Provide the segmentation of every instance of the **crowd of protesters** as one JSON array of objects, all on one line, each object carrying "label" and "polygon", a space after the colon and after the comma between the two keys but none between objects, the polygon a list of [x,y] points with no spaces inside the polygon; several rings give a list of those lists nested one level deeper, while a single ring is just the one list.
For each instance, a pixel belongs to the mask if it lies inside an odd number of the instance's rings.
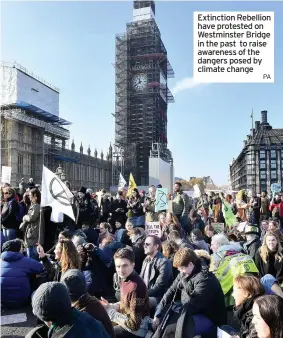
[{"label": "crowd of protesters", "polygon": [[[40,207],[41,197],[40,186],[36,186],[31,178],[27,187],[22,181],[17,191],[8,184],[1,186],[1,292],[2,306],[16,309],[31,303],[38,325],[26,337],[117,337],[190,338],[198,336],[210,338],[217,338],[217,327],[234,337],[245,338],[283,338],[283,234],[283,201],[280,192],[269,198],[265,191],[260,195],[241,191],[236,195],[220,193],[202,194],[198,199],[191,199],[183,192],[181,183],[175,182],[174,193],[169,198],[172,203],[172,209],[156,212],[156,186],[150,186],[147,193],[134,188],[128,197],[126,190],[118,191],[114,198],[104,188],[98,194],[84,187],[72,192],[75,196],[70,200],[76,221],[65,215],[62,222],[52,222],[52,207]],[[224,200],[238,220],[234,224],[228,226],[223,212]],[[147,233],[146,222],[159,222],[161,234],[156,236]],[[222,224],[221,230],[215,224]],[[70,183],[65,183],[71,191]]]}]

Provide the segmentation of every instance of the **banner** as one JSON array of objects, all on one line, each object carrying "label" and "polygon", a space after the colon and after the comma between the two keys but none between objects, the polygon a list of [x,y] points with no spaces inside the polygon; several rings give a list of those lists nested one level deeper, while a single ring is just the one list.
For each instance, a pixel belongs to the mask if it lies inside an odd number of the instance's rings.
[{"label": "banner", "polygon": [[231,205],[224,199],[222,199],[222,209],[223,215],[225,219],[226,224],[228,227],[232,227],[235,223],[237,223],[236,215],[232,212]]},{"label": "banner", "polygon": [[129,185],[128,189],[127,196],[128,197],[132,195],[132,192],[134,188],[137,188],[137,185],[136,184],[133,176],[131,172],[130,174],[129,181]]},{"label": "banner", "polygon": [[41,198],[41,207],[47,206],[51,206],[54,211],[54,215],[58,215],[60,212],[67,215],[75,221],[75,219],[71,203],[73,195],[64,183],[59,179],[57,175],[44,166],[43,167],[42,180],[42,184],[41,189],[42,187]]},{"label": "banner", "polygon": [[6,166],[2,166],[1,177],[1,183],[9,183],[10,185],[11,181],[11,167]]},{"label": "banner", "polygon": [[127,182],[126,181],[122,175],[121,172],[119,178],[118,190],[120,190],[124,188]]},{"label": "banner", "polygon": [[194,197],[200,197],[204,192],[204,190],[198,185],[200,184],[196,184],[193,186],[194,192]]},{"label": "banner", "polygon": [[145,229],[146,235],[153,235],[158,237],[161,238],[162,234],[161,227],[159,222],[145,222]]},{"label": "banner", "polygon": [[168,189],[166,188],[157,188],[156,193],[155,213],[163,210],[167,210],[168,208]]}]

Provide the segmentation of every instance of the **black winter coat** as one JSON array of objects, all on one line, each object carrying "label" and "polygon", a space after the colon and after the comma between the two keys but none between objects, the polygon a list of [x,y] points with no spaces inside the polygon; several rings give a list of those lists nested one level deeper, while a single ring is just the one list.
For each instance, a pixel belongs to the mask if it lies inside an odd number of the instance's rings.
[{"label": "black winter coat", "polygon": [[[267,259],[267,263],[265,263],[262,259],[260,255],[260,249],[256,252],[255,259],[255,263],[259,271],[260,277],[262,277],[267,274],[273,275],[278,281],[280,285],[283,281],[283,260],[279,261],[275,259],[274,255],[271,253],[268,254]],[[274,270],[277,273],[273,273]]]},{"label": "black winter coat", "polygon": [[220,327],[226,323],[226,313],[224,295],[220,284],[215,275],[207,270],[207,268],[202,268],[199,260],[190,276],[180,273],[179,274],[156,308],[155,317],[162,317],[164,308],[171,303],[176,292],[180,289],[181,295],[181,302],[186,308],[187,316],[198,314],[202,314],[212,321],[216,326]]},{"label": "black winter coat", "polygon": [[140,277],[144,280],[145,273],[147,264],[151,264],[149,275],[148,296],[157,298],[161,299],[172,282],[173,278],[172,265],[168,259],[163,256],[159,251],[150,263],[149,257],[144,259],[140,275]]},{"label": "black winter coat", "polygon": [[126,221],[127,205],[126,201],[124,200],[120,200],[120,201],[117,199],[112,202],[111,207],[112,217],[111,217],[114,222],[118,222],[122,224],[122,226],[124,226]]},{"label": "black winter coat", "polygon": [[8,229],[15,229],[17,230],[19,226],[19,221],[18,221],[16,216],[19,211],[19,209],[18,202],[13,198],[11,198],[6,202],[10,204],[9,205],[5,203],[2,210],[7,207],[7,208],[1,215],[1,225]]},{"label": "black winter coat", "polygon": [[240,330],[238,334],[240,338],[258,338],[258,336],[254,326],[252,323],[253,316],[252,312],[252,308],[254,303],[254,301],[257,297],[258,296],[248,299],[242,304],[236,308],[234,308],[234,315],[238,320],[241,325]]},{"label": "black winter coat", "polygon": [[245,254],[249,255],[254,261],[255,257],[257,251],[261,245],[261,242],[259,238],[257,238],[249,242],[245,242],[243,246]]}]

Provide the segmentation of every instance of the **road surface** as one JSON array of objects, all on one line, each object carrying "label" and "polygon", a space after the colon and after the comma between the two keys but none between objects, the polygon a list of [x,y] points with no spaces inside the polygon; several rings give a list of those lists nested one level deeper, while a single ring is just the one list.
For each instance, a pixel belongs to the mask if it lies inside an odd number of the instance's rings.
[{"label": "road surface", "polygon": [[[35,316],[32,314],[32,310],[31,305],[23,308],[15,310],[9,310],[5,308],[1,308],[1,337],[4,338],[18,338],[23,337],[33,328],[37,325]],[[3,325],[2,324],[10,322],[10,324]]]}]

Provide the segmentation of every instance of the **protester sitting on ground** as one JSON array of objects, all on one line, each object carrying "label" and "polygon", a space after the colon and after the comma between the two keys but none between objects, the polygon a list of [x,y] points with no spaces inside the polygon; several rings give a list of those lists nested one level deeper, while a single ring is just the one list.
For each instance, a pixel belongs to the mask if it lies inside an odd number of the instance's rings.
[{"label": "protester sitting on ground", "polygon": [[131,243],[128,233],[127,235],[127,230],[123,228],[121,223],[119,222],[115,222],[116,231],[115,232],[114,237],[114,241],[120,242],[125,244],[126,245],[130,245],[131,247],[132,241]]},{"label": "protester sitting on ground", "polygon": [[228,252],[228,255],[230,252],[237,253],[238,253],[242,251],[242,247],[237,243],[230,243],[226,235],[221,233],[213,236],[211,242],[211,249],[213,253],[211,257],[211,262],[210,271],[216,271],[220,262]]},{"label": "protester sitting on ground", "polygon": [[185,248],[185,247],[189,248],[193,250],[196,249],[196,245],[195,247],[192,243],[187,242],[183,237],[182,239],[178,231],[174,230],[175,231],[171,231],[168,236],[168,240],[173,241],[180,247],[178,248]]},{"label": "protester sitting on ground", "polygon": [[188,229],[187,233],[190,234],[192,230],[197,229],[198,229],[204,234],[205,225],[203,221],[199,215],[198,216],[197,210],[192,209],[189,214],[188,223]]},{"label": "protester sitting on ground", "polygon": [[[72,231],[68,230],[64,230],[60,232],[58,236],[58,241],[59,241],[63,239],[67,239],[71,240],[73,236],[74,233]],[[55,260],[55,254],[54,252],[57,242],[51,249],[46,252],[46,255],[53,260]]]},{"label": "protester sitting on ground", "polygon": [[212,249],[214,253],[211,257],[210,271],[213,271],[220,282],[225,297],[225,301],[227,308],[234,306],[234,298],[232,297],[233,285],[233,281],[236,276],[244,274],[248,272],[258,275],[258,270],[252,258],[249,256],[236,249],[234,245],[221,245],[221,243],[225,243],[227,239],[224,234],[217,234],[212,239]]},{"label": "protester sitting on ground", "polygon": [[78,252],[75,246],[72,241],[65,239],[58,241],[58,242],[55,248],[55,256],[56,262],[51,262],[48,257],[44,251],[43,247],[40,245],[37,246],[37,250],[39,255],[40,260],[43,262],[44,267],[47,272],[47,277],[48,281],[60,281],[61,274],[66,272],[69,269],[81,269],[81,260]]},{"label": "protester sitting on ground", "polygon": [[261,223],[261,234],[260,239],[262,243],[264,237],[268,230],[269,224],[268,220],[263,220]]},{"label": "protester sitting on ground", "polygon": [[101,302],[107,311],[111,321],[117,324],[114,328],[116,338],[137,337],[135,336],[145,337],[148,331],[149,315],[149,300],[146,286],[144,282],[134,270],[134,265],[135,257],[132,249],[125,248],[117,251],[114,256],[116,270],[120,279],[121,301],[119,302],[110,304],[106,299],[102,298]]},{"label": "protester sitting on ground", "polygon": [[198,229],[193,229],[191,233],[191,242],[195,245],[200,249],[205,250],[209,253],[209,247],[207,243],[205,241],[202,232]]},{"label": "protester sitting on ground", "polygon": [[246,241],[243,245],[244,252],[248,255],[253,259],[255,258],[255,255],[258,249],[261,245],[261,243],[259,233],[259,228],[256,226],[248,224],[249,225],[246,225],[244,230],[246,239]]},{"label": "protester sitting on ground", "polygon": [[180,224],[176,215],[175,215],[171,212],[167,212],[166,214],[164,213],[161,214],[166,215],[165,222],[162,227],[162,238],[161,236],[162,241],[164,241],[168,239],[168,235],[169,235],[171,231],[178,231],[179,234],[182,239],[185,235],[185,233]]},{"label": "protester sitting on ground", "polygon": [[78,310],[82,312],[86,312],[91,316],[102,323],[110,338],[114,338],[114,332],[112,324],[108,315],[104,308],[100,302],[95,296],[91,296],[87,291],[87,286],[85,278],[81,271],[74,269],[70,269],[62,276],[61,281],[66,287],[72,302],[72,306]]},{"label": "protester sitting on ground", "polygon": [[0,263],[1,303],[1,305],[9,307],[18,308],[27,304],[31,293],[30,277],[34,274],[34,276],[43,272],[43,266],[38,262],[23,255],[23,242],[18,239],[8,241],[3,244]]},{"label": "protester sitting on ground", "polygon": [[139,227],[136,227],[129,232],[130,239],[132,243],[132,247],[135,255],[135,271],[139,274],[140,274],[143,262],[146,256],[144,252],[144,244],[146,237],[146,235],[144,229]]},{"label": "protester sitting on ground", "polygon": [[43,284],[37,289],[32,298],[32,306],[34,315],[36,316],[48,326],[48,338],[62,337],[71,338],[90,338],[94,337],[94,332],[96,338],[109,338],[109,336],[101,323],[85,312],[81,312],[74,308],[72,308],[71,300],[68,294],[66,287],[62,283],[54,282],[48,282]]},{"label": "protester sitting on ground", "polygon": [[255,299],[263,295],[265,291],[259,280],[256,276],[248,274],[243,275],[239,275],[234,279],[233,294],[235,301],[234,315],[240,324],[240,328],[239,332],[231,328],[225,327],[220,328],[232,335],[236,335],[241,338],[257,338],[256,331],[252,322],[253,316],[252,310]]},{"label": "protester sitting on ground", "polygon": [[41,194],[38,189],[34,188],[30,192],[31,205],[28,211],[27,215],[24,216],[21,224],[19,228],[24,234],[24,242],[27,249],[27,253],[28,257],[38,260],[37,246],[35,245],[39,242],[40,232],[42,237],[44,230],[42,224],[40,224],[40,212]]},{"label": "protester sitting on ground", "polygon": [[[175,255],[173,264],[180,272],[171,286],[157,306],[152,326],[155,330],[160,323],[162,317],[166,312],[167,307],[175,297],[179,290],[181,293],[181,303],[183,307],[182,315],[174,311],[169,319],[170,323],[166,328],[163,337],[168,337],[166,336],[173,332],[177,334],[172,337],[193,337],[197,335],[202,335],[216,337],[217,326],[223,326],[226,322],[226,315],[224,297],[221,287],[215,276],[206,269],[202,268],[200,260],[194,252],[187,248],[181,248]],[[158,329],[153,337],[158,336]],[[175,330],[178,326],[178,332]],[[194,326],[193,333],[191,331]]]},{"label": "protester sitting on ground", "polygon": [[109,223],[103,222],[99,224],[100,232],[98,242],[98,244],[100,244],[104,238],[108,238],[113,239],[114,236],[110,233],[111,225]]},{"label": "protester sitting on ground", "polygon": [[212,237],[216,234],[215,230],[212,225],[206,225],[204,231],[204,240],[210,245],[211,245],[211,241]]},{"label": "protester sitting on ground", "polygon": [[173,278],[172,266],[168,260],[168,259],[164,257],[160,251],[161,249],[161,240],[157,236],[149,235],[146,239],[144,243],[144,250],[146,257],[143,263],[140,275],[148,289],[148,293],[150,305],[150,309],[154,309],[172,282]]},{"label": "protester sitting on ground", "polygon": [[283,283],[283,250],[280,243],[279,238],[273,233],[269,232],[265,235],[262,246],[257,250],[255,257],[255,262],[259,270],[260,276],[262,277],[267,274],[270,274],[276,278],[280,284]]},{"label": "protester sitting on ground", "polygon": [[173,279],[174,280],[179,273],[178,269],[174,267],[173,266],[173,261],[175,253],[179,250],[179,246],[173,241],[167,241],[162,243],[162,252],[166,259],[167,258],[169,260],[172,265]]},{"label": "protester sitting on ground", "polygon": [[256,333],[257,331],[258,338],[283,338],[283,329],[282,331],[283,323],[283,315],[282,317],[283,309],[283,299],[277,296],[273,295],[266,295],[260,297],[255,300],[253,307],[253,319],[252,321],[255,327]]}]

